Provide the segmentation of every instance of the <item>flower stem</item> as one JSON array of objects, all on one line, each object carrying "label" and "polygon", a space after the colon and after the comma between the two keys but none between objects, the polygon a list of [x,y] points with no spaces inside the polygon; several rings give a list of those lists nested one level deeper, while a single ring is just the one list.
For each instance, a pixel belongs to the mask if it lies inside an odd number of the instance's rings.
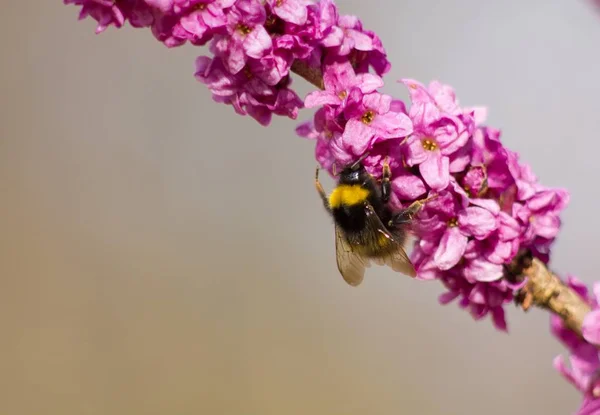
[{"label": "flower stem", "polygon": [[295,73],[303,78],[315,86],[320,89],[324,89],[324,83],[322,73],[319,68],[312,67],[303,61],[295,60],[291,66],[291,71]]},{"label": "flower stem", "polygon": [[568,327],[580,336],[582,335],[582,324],[585,317],[591,310],[590,306],[574,291],[565,284],[545,266],[543,262],[536,258],[532,259],[530,266],[523,269],[523,273],[527,278],[527,282],[525,286],[522,290],[522,297],[521,306],[526,311],[532,304],[544,309],[548,310],[562,318],[566,326]]}]

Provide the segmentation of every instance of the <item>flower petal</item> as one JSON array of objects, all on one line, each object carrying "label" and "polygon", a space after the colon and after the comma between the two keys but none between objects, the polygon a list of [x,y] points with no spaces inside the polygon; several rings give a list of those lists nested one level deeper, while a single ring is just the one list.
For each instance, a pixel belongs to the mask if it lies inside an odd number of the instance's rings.
[{"label": "flower petal", "polygon": [[369,51],[373,50],[373,41],[368,35],[357,30],[347,30],[347,36],[353,41],[353,45],[356,50],[363,51]]},{"label": "flower petal", "polygon": [[412,123],[408,116],[402,113],[387,112],[386,114],[376,115],[370,126],[375,129],[378,135],[383,138],[392,138],[405,137],[412,133]]},{"label": "flower petal", "polygon": [[470,203],[476,206],[478,206],[487,210],[493,214],[494,215],[498,215],[500,212],[500,207],[497,201],[496,201],[492,199],[487,199],[471,198]]},{"label": "flower petal", "polygon": [[337,27],[338,26],[333,26],[328,34],[321,40],[321,44],[326,47],[334,47],[339,46],[342,44],[344,37],[344,33],[341,28]]},{"label": "flower petal", "polygon": [[306,108],[319,107],[325,105],[332,105],[339,106],[342,102],[338,96],[326,91],[315,91],[308,94],[305,99],[304,104]]},{"label": "flower petal", "polygon": [[440,118],[440,111],[434,104],[419,102],[412,104],[410,108],[409,115],[411,119],[415,125],[415,130],[420,131],[426,131],[430,132],[431,128],[430,129],[431,124],[437,122]]},{"label": "flower petal", "polygon": [[425,261],[418,266],[416,279],[421,280],[433,280],[439,278],[439,270],[438,268],[432,259],[430,259]]},{"label": "flower petal", "polygon": [[247,35],[243,42],[243,46],[245,51],[248,56],[257,59],[259,59],[266,55],[267,51],[272,48],[272,39],[263,26],[257,26]]},{"label": "flower petal", "polygon": [[360,90],[365,94],[376,91],[379,88],[383,87],[384,83],[381,77],[373,74],[367,73],[362,74],[358,74],[356,78],[356,82]]},{"label": "flower petal", "polygon": [[494,324],[497,329],[503,331],[507,332],[507,325],[505,317],[505,312],[503,307],[496,307],[491,309],[492,315],[492,319]]},{"label": "flower petal", "polygon": [[466,249],[468,238],[460,232],[460,230],[456,227],[448,227],[441,239],[439,246],[434,255],[434,260],[439,269],[443,270],[447,270],[455,266],[460,260]]},{"label": "flower petal", "polygon": [[517,238],[521,232],[521,228],[517,220],[512,217],[504,212],[500,212],[498,218],[498,235],[500,240],[505,241],[511,240]]},{"label": "flower petal", "polygon": [[551,239],[555,238],[558,234],[560,227],[560,219],[557,215],[550,214],[540,216],[532,215],[531,223],[533,230],[535,234],[544,238]]},{"label": "flower petal", "polygon": [[497,225],[497,221],[493,214],[487,210],[476,206],[472,206],[465,209],[458,214],[458,221],[460,230],[466,234],[471,235],[480,240],[486,238],[490,233],[496,229]]},{"label": "flower petal", "polygon": [[455,291],[450,291],[440,295],[438,298],[438,302],[442,305],[445,305],[449,303],[455,299],[459,296],[459,292]]},{"label": "flower petal", "polygon": [[515,255],[518,250],[519,246],[519,241],[516,239],[509,241],[502,241],[496,238],[492,237],[490,242],[491,246],[490,245],[489,251],[486,252],[485,257],[487,260],[495,264],[503,264],[510,260]]},{"label": "flower petal", "polygon": [[347,122],[342,138],[345,147],[351,149],[355,155],[362,155],[371,145],[372,140],[374,136],[374,132],[372,128],[361,121],[356,119],[352,119]]},{"label": "flower petal", "polygon": [[317,131],[315,130],[314,125],[312,121],[308,121],[301,123],[296,127],[295,131],[298,136],[312,140],[316,139],[319,135]]},{"label": "flower petal", "polygon": [[386,94],[382,94],[377,92],[371,92],[373,93],[364,94],[362,102],[365,108],[373,110],[378,114],[384,114],[388,112],[392,101],[392,97]]},{"label": "flower petal", "polygon": [[582,327],[582,332],[584,339],[590,343],[597,345],[600,345],[600,310],[593,310],[586,315],[583,322]]},{"label": "flower petal", "polygon": [[503,275],[503,265],[493,264],[481,258],[477,258],[470,261],[469,262],[464,271],[465,278],[469,281],[489,282],[499,280]]},{"label": "flower petal", "polygon": [[593,291],[597,304],[600,304],[600,282],[595,282],[593,285]]},{"label": "flower petal", "polygon": [[445,189],[448,185],[450,180],[449,167],[449,158],[441,155],[439,151],[430,151],[427,159],[419,165],[419,170],[425,181],[432,189],[437,191]]},{"label": "flower petal", "polygon": [[414,200],[423,195],[427,191],[423,182],[418,176],[405,171],[394,174],[391,183],[392,189],[398,196],[401,200]]},{"label": "flower petal", "polygon": [[425,86],[419,82],[413,79],[405,78],[400,80],[408,89],[409,94],[412,104],[420,103],[424,103],[435,104],[435,101]]},{"label": "flower petal", "polygon": [[476,283],[471,291],[469,295],[469,299],[472,303],[484,305],[487,304],[486,298],[487,288],[487,284],[481,283]]},{"label": "flower petal", "polygon": [[285,21],[298,25],[302,25],[306,23],[307,17],[307,10],[306,6],[297,1],[291,0],[285,0],[277,2],[277,4],[282,4],[279,6],[275,6],[274,9],[275,14]]},{"label": "flower petal", "polygon": [[406,162],[408,166],[412,166],[417,165],[424,162],[429,156],[429,152],[426,151],[423,146],[420,137],[414,135],[409,137],[407,141],[405,146],[406,152]]}]

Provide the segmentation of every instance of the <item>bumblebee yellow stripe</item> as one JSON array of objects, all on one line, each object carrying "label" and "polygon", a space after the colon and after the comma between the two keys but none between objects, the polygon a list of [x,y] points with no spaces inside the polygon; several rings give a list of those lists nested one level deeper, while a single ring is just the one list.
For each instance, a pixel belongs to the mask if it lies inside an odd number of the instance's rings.
[{"label": "bumblebee yellow stripe", "polygon": [[329,204],[332,209],[338,208],[343,205],[346,206],[350,206],[362,203],[366,200],[369,194],[369,191],[359,185],[338,185],[332,192],[329,198]]}]

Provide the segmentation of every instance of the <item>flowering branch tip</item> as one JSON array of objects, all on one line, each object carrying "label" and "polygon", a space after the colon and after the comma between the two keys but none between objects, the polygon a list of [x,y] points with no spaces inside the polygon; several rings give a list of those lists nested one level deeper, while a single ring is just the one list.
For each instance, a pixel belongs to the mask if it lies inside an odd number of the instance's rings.
[{"label": "flowering branch tip", "polygon": [[[567,368],[559,355],[554,366],[585,395],[578,415],[600,414],[600,384],[600,282],[594,286],[593,293],[573,276],[563,282],[547,268],[552,246],[561,228],[561,214],[569,203],[568,191],[542,185],[528,165],[502,143],[500,130],[486,125],[487,110],[483,107],[462,107],[452,87],[433,80],[428,86],[407,77],[399,81],[408,89],[409,103],[380,92],[384,84],[383,76],[392,68],[378,34],[366,28],[356,16],[340,14],[334,0],[62,0],[80,7],[80,19],[88,16],[97,21],[96,33],[128,23],[133,27],[148,28],[154,37],[169,48],[189,44],[208,47],[209,56],[199,56],[195,63],[195,78],[209,89],[214,101],[231,106],[239,115],[248,115],[266,127],[274,115],[296,119],[301,108],[316,108],[313,119],[296,127],[297,135],[314,141],[318,166],[335,176],[337,168],[361,160],[368,173],[378,180],[385,168],[391,174],[390,205],[401,209],[427,197],[428,202],[413,219],[413,230],[417,237],[411,256],[419,280],[439,280],[447,289],[437,300],[443,305],[454,301],[477,321],[489,315],[497,330],[506,331],[505,306],[515,302],[526,312],[532,305],[551,311],[551,332],[569,348],[571,369]],[[293,72],[319,89],[301,99],[293,88]]]}]

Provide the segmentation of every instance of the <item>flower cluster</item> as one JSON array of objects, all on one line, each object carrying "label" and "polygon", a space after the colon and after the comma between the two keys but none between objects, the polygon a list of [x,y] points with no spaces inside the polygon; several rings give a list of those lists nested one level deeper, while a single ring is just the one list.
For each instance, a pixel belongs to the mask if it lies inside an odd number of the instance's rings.
[{"label": "flower cluster", "polygon": [[570,368],[566,366],[563,356],[557,356],[554,361],[555,368],[562,374],[565,379],[582,392],[584,400],[576,415],[590,415],[600,413],[600,352],[598,348],[600,344],[600,283],[595,283],[592,296],[585,285],[575,277],[570,276],[567,280],[567,285],[589,304],[592,310],[585,318],[582,327],[583,339],[565,326],[561,318],[555,315],[551,315],[551,331],[566,347],[569,353]]},{"label": "flower cluster", "polygon": [[148,27],[153,23],[154,19],[151,7],[145,2],[141,0],[119,0],[118,2],[113,0],[64,0],[64,4],[72,4],[81,6],[80,20],[90,16],[98,22],[96,33],[100,33],[107,29],[110,25],[120,28],[124,25],[125,21],[129,21],[133,27]]},{"label": "flower cluster", "polygon": [[312,122],[302,124],[297,130],[300,135],[316,140],[316,157],[323,168],[333,172],[334,165],[342,166],[367,153],[364,163],[370,174],[377,178],[381,177],[383,159],[389,160],[392,172],[393,201],[399,206],[405,206],[421,198],[437,196],[425,204],[415,221],[415,232],[419,236],[411,256],[421,280],[440,279],[448,290],[439,300],[443,305],[458,298],[460,306],[469,310],[474,318],[479,319],[490,313],[497,328],[505,331],[504,305],[511,302],[523,283],[511,283],[505,277],[505,265],[511,262],[520,251],[529,251],[544,261],[548,261],[549,249],[560,228],[559,215],[569,201],[568,193],[560,189],[551,189],[540,185],[528,166],[519,162],[517,154],[503,147],[498,130],[482,125],[486,117],[485,108],[461,108],[451,87],[434,81],[427,87],[411,78],[400,81],[407,87],[411,102],[409,107],[403,102],[377,92],[384,82],[378,76],[366,73],[356,73],[348,62],[332,62],[324,65],[325,90],[310,93],[304,102],[307,107],[319,106]]},{"label": "flower cluster", "polygon": [[150,27],[154,36],[168,47],[179,46],[187,42],[196,45],[208,45],[213,57],[201,56],[196,61],[196,78],[210,89],[215,101],[232,105],[237,113],[251,116],[264,125],[269,125],[273,114],[287,116],[295,120],[303,102],[291,88],[290,70],[294,62],[301,62],[311,67],[319,67],[323,61],[337,58],[351,62],[358,72],[367,72],[371,67],[380,75],[388,71],[390,66],[381,42],[374,32],[363,29],[362,24],[356,17],[340,15],[332,0],[324,0],[316,4],[308,0],[64,0],[81,6],[81,17],[91,16],[98,21],[97,33],[103,31],[110,25],[121,27],[127,20],[135,27]]},{"label": "flower cluster", "polygon": [[[388,160],[392,171],[392,203],[399,207],[428,196],[436,195],[416,217],[415,230],[419,238],[411,254],[420,279],[442,281],[449,291],[439,298],[443,304],[455,299],[477,319],[490,314],[497,328],[505,330],[504,305],[510,302],[519,286],[504,279],[504,267],[521,251],[529,251],[547,263],[550,247],[560,227],[559,215],[569,201],[566,191],[542,187],[528,166],[519,162],[517,155],[502,146],[499,130],[483,125],[487,110],[478,107],[461,108],[451,87],[434,81],[427,87],[414,80],[402,79],[410,95],[410,106],[379,91],[384,85],[381,76],[391,69],[380,39],[355,17],[341,15],[332,0],[215,0],[64,0],[82,6],[81,15],[96,18],[99,32],[111,24],[120,28],[126,20],[136,27],[150,27],[155,37],[169,47],[185,44],[208,45],[212,55],[197,57],[195,77],[212,91],[214,101],[231,104],[237,113],[251,116],[266,126],[274,114],[296,118],[300,107],[316,108],[313,122],[301,124],[297,132],[316,141],[316,158],[323,168],[332,173],[334,165],[343,166],[368,153],[363,163],[373,176],[380,178],[384,160]],[[290,87],[292,66],[299,64],[321,74],[324,89],[310,93],[303,102]]]},{"label": "flower cluster", "polygon": [[[296,130],[299,135],[315,141],[315,155],[322,168],[330,172],[360,158],[374,178],[381,178],[384,161],[389,163],[392,174],[391,203],[399,209],[417,200],[429,199],[413,221],[417,238],[411,256],[421,280],[441,280],[447,290],[439,299],[443,305],[455,300],[477,320],[489,314],[498,330],[506,330],[504,306],[512,301],[525,282],[506,278],[506,266],[522,253],[530,253],[544,262],[549,262],[550,248],[561,228],[560,214],[568,204],[569,196],[565,190],[548,188],[540,184],[529,166],[519,161],[518,155],[502,146],[500,131],[485,125],[486,109],[481,107],[461,108],[452,87],[433,81],[427,86],[411,79],[401,80],[410,95],[410,105],[381,92],[384,83],[381,77],[391,69],[382,43],[375,33],[365,29],[357,17],[341,15],[332,0],[64,0],[65,4],[81,6],[80,18],[91,17],[97,21],[97,34],[112,25],[120,29],[127,20],[134,27],[148,27],[156,38],[169,48],[189,43],[198,46],[207,45],[212,55],[197,57],[195,78],[209,88],[215,101],[231,105],[237,113],[250,116],[267,126],[275,113],[295,119],[302,106],[316,109],[313,120],[299,125]],[[593,298],[584,286],[573,277],[567,283],[594,309],[585,319],[582,339],[566,328],[559,317],[552,316],[552,332],[569,348],[571,369],[560,356],[555,361],[556,368],[585,395],[578,415],[600,413],[600,361],[597,346],[600,342],[600,285],[595,286]],[[303,102],[291,87],[291,71],[300,74],[323,89],[309,94]]]}]

